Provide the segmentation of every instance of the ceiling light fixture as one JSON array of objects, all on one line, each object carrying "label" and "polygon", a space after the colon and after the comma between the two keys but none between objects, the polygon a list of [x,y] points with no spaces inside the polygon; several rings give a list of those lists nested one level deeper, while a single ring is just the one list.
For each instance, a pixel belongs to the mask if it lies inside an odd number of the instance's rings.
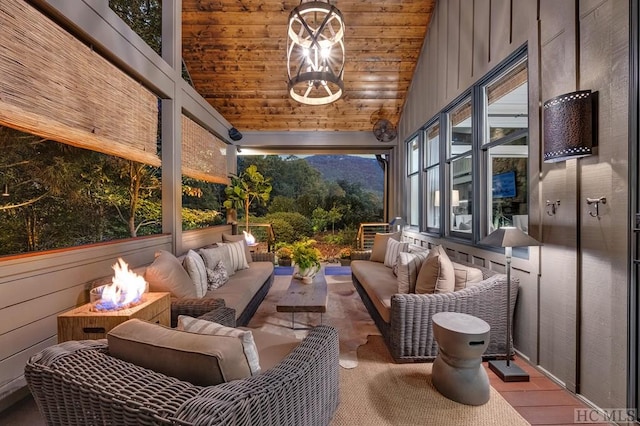
[{"label": "ceiling light fixture", "polygon": [[323,105],[331,103],[339,99],[342,95],[344,87],[343,79],[345,59],[344,39],[344,23],[342,13],[327,0],[301,0],[300,4],[290,14],[289,18],[287,48],[288,86],[290,96],[298,102],[310,105]]}]

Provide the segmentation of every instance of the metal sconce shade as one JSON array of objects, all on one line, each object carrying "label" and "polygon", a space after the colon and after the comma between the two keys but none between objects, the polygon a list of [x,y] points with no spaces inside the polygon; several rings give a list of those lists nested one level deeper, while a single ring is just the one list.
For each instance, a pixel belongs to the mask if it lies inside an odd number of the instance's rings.
[{"label": "metal sconce shade", "polygon": [[551,99],[545,102],[543,115],[544,127],[544,162],[551,162],[565,161],[572,158],[578,158],[591,155],[594,143],[593,102],[594,95],[590,89],[566,94]]},{"label": "metal sconce shade", "polygon": [[301,0],[300,5],[293,10],[289,17],[287,48],[288,88],[291,98],[301,103],[311,105],[322,105],[331,103],[341,98],[344,88],[343,80],[345,57],[345,52],[343,40],[344,34],[344,21],[341,13],[336,7],[329,4],[328,0]]}]

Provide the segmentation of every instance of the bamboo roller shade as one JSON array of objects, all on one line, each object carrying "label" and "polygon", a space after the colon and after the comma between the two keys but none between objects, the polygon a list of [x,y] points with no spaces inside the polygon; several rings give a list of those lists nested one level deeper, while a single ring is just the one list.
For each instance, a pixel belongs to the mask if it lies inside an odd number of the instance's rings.
[{"label": "bamboo roller shade", "polygon": [[182,114],[182,174],[197,179],[215,183],[230,184],[227,175],[226,144],[211,133],[186,116]]},{"label": "bamboo roller shade", "polygon": [[0,124],[68,144],[157,166],[161,163],[157,153],[158,100],[156,96],[32,7],[21,1],[0,1],[0,113]]}]

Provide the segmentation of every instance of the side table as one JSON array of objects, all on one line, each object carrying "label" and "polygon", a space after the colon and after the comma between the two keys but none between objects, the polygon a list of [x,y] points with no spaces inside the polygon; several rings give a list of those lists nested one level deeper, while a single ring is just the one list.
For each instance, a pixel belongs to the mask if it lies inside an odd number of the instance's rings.
[{"label": "side table", "polygon": [[443,312],[432,315],[434,336],[439,346],[438,355],[432,367],[432,382],[437,390],[446,397],[460,403],[470,405],[481,405],[487,403],[490,397],[490,388],[488,376],[482,365],[482,356],[488,345],[489,341],[490,325],[482,319],[463,313]]},{"label": "side table", "polygon": [[58,343],[73,340],[102,339],[114,327],[132,318],[136,318],[169,326],[171,321],[170,298],[170,292],[151,292],[144,293],[142,302],[130,308],[111,311],[92,311],[93,303],[87,303],[57,316]]}]

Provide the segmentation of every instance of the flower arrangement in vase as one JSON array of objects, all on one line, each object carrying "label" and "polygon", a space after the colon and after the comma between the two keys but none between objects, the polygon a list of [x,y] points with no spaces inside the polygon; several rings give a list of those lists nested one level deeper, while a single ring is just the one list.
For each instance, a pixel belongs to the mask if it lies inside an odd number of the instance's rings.
[{"label": "flower arrangement in vase", "polygon": [[351,249],[350,247],[346,247],[342,249],[341,249],[339,253],[339,257],[341,265],[344,266],[349,266],[351,261]]},{"label": "flower arrangement in vase", "polygon": [[311,239],[304,241],[298,241],[293,244],[292,259],[296,269],[294,276],[301,279],[305,283],[311,283],[314,277],[320,270],[320,262],[321,254],[319,250],[314,247],[315,241]]},{"label": "flower arrangement in vase", "polygon": [[275,253],[277,257],[279,266],[291,266],[293,253],[293,247],[288,244],[280,244]]}]

